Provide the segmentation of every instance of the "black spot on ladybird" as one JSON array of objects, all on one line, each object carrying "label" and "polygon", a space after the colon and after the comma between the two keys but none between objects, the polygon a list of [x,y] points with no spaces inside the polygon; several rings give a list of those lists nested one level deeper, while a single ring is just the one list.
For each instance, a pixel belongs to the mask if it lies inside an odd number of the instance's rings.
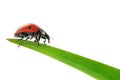
[{"label": "black spot on ladybird", "polygon": [[31,25],[30,27],[29,25],[28,29],[32,29]]}]

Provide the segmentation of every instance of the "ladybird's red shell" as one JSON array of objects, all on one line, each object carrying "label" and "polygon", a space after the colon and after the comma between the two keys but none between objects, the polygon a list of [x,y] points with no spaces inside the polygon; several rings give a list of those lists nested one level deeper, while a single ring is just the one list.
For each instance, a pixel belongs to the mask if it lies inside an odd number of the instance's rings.
[{"label": "ladybird's red shell", "polygon": [[30,32],[31,33],[36,32],[40,30],[40,27],[32,23],[31,23],[24,25],[19,28],[15,33],[14,35],[24,32]]}]

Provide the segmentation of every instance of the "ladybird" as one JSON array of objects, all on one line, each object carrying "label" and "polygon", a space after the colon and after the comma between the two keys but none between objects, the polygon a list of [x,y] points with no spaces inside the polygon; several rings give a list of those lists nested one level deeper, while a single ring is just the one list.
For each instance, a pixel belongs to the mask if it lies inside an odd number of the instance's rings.
[{"label": "ladybird", "polygon": [[18,40],[22,40],[25,39],[26,40],[30,39],[30,41],[33,37],[34,38],[36,39],[34,41],[38,43],[39,46],[39,44],[40,38],[44,39],[44,45],[46,41],[47,38],[49,44],[50,42],[50,38],[48,34],[42,29],[37,25],[32,23],[30,23],[25,25],[24,25],[17,29],[18,30],[14,33],[14,37],[16,37],[21,38]]}]

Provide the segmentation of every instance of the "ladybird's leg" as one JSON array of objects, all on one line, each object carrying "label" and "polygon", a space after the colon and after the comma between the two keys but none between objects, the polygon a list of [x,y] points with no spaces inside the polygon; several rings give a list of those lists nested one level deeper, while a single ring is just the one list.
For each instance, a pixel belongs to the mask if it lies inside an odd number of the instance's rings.
[{"label": "ladybird's leg", "polygon": [[30,40],[33,39],[34,36],[32,36],[31,35]]},{"label": "ladybird's leg", "polygon": [[50,42],[49,38],[48,40],[47,38],[48,42],[49,44]]},{"label": "ladybird's leg", "polygon": [[35,43],[36,41],[39,47],[39,43],[41,36],[41,32],[36,32],[38,33],[34,33],[35,40],[34,41]]},{"label": "ladybird's leg", "polygon": [[35,39],[34,42],[37,42],[37,37],[35,35]]},{"label": "ladybird's leg", "polygon": [[26,37],[25,41],[26,40],[30,39],[30,38],[32,35],[30,33],[26,32],[24,34]]},{"label": "ladybird's leg", "polygon": [[17,39],[19,40],[23,40],[24,36],[22,36],[21,39]]},{"label": "ladybird's leg", "polygon": [[38,45],[39,45],[40,37],[41,39],[41,34],[39,32],[37,36],[38,41]]},{"label": "ladybird's leg", "polygon": [[31,35],[35,38],[34,42],[37,42],[37,36],[35,34]]},{"label": "ladybird's leg", "polygon": [[25,40],[31,39],[30,38],[30,36],[28,36]]},{"label": "ladybird's leg", "polygon": [[38,35],[35,35],[35,40],[33,41],[37,43],[38,46],[39,44],[39,42]]},{"label": "ladybird's leg", "polygon": [[34,35],[34,33],[32,33],[30,37],[30,40],[33,39]]},{"label": "ladybird's leg", "polygon": [[20,33],[20,38],[22,38],[18,40],[22,40],[26,37],[25,33]]},{"label": "ladybird's leg", "polygon": [[46,41],[46,37],[44,40],[44,45]]},{"label": "ladybird's leg", "polygon": [[30,39],[30,41],[33,37],[34,36],[29,36],[24,40],[26,40]]},{"label": "ladybird's leg", "polygon": [[39,46],[39,39],[37,35],[36,37],[36,41],[38,46]]},{"label": "ladybird's leg", "polygon": [[50,43],[50,39],[48,38],[47,37],[48,43]]}]

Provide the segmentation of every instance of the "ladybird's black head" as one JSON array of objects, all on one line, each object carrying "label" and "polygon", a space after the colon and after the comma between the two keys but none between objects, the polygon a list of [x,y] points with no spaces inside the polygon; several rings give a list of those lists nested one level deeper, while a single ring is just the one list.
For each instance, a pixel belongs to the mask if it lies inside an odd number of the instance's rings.
[{"label": "ladybird's black head", "polygon": [[50,38],[48,34],[46,33],[45,37],[48,39],[48,43],[50,43]]},{"label": "ladybird's black head", "polygon": [[40,32],[41,38],[49,40],[48,41],[49,44],[50,42],[50,38],[48,34],[43,30],[41,28]]}]

